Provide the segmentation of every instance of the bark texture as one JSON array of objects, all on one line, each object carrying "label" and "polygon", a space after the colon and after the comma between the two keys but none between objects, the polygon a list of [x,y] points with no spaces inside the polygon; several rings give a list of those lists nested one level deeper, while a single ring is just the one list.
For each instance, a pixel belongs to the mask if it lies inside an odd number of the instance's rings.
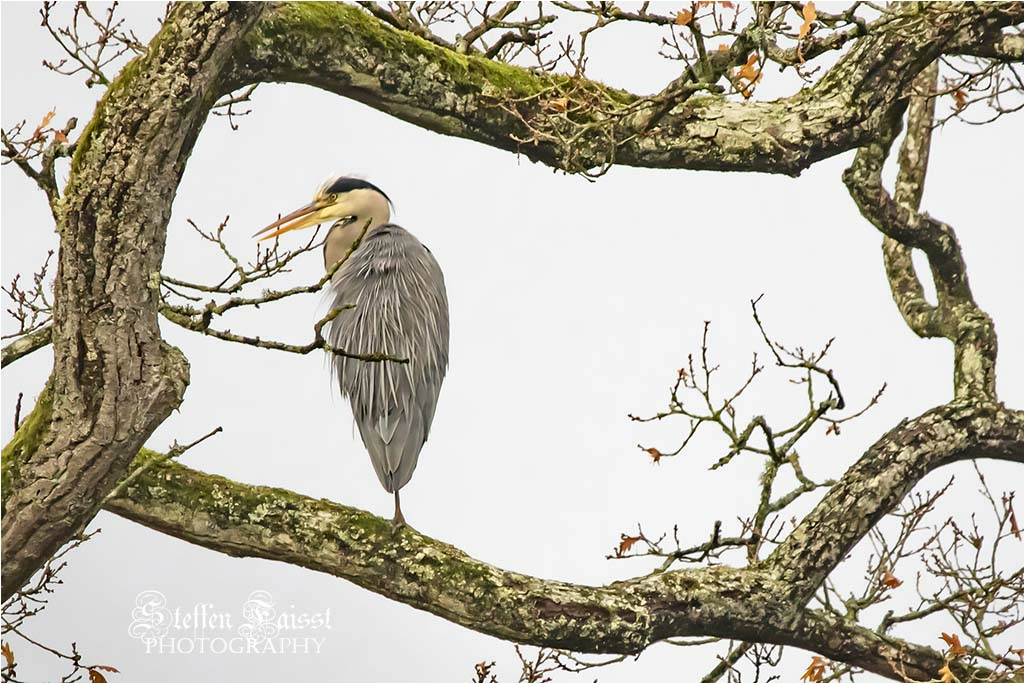
[{"label": "bark texture", "polygon": [[[276,5],[248,38],[230,79],[234,88],[262,81],[305,83],[363,102],[388,114],[436,132],[466,138],[525,155],[532,160],[567,170],[598,167],[614,158],[615,164],[646,167],[768,172],[795,175],[817,161],[865,145],[882,122],[903,109],[907,88],[918,73],[945,52],[958,52],[1022,20],[1022,5],[1015,3],[936,3],[902,5],[892,25],[862,39],[812,87],[774,102],[735,102],[719,96],[695,96],[666,114],[653,129],[647,130],[647,107],[619,121],[595,125],[574,142],[572,151],[550,143],[524,144],[516,141],[533,135],[519,117],[498,106],[500,101],[521,100],[520,114],[528,120],[543,117],[540,93],[556,89],[570,99],[599,96],[627,108],[642,98],[598,83],[539,74],[472,55],[461,55],[383,23],[350,5],[321,3],[285,3]],[[622,141],[611,148],[608,140]]]},{"label": "bark texture", "polygon": [[[986,420],[944,405],[895,428],[880,439],[839,482],[784,545],[764,564],[740,570],[723,566],[667,571],[598,588],[546,580],[500,569],[470,557],[454,547],[407,529],[395,533],[389,522],[360,510],[275,488],[246,485],[169,462],[154,465],[106,506],[108,510],[170,535],[230,555],[278,560],[344,578],[372,591],[481,632],[512,641],[596,653],[638,653],[651,643],[671,637],[708,636],[798,646],[897,679],[900,669],[930,677],[943,665],[943,655],[929,648],[888,638],[803,608],[826,575],[920,477],[945,464],[975,457],[1022,461],[1023,414],[995,408]],[[139,458],[139,466],[161,455],[146,451]]]},{"label": "bark texture", "polygon": [[132,61],[110,86],[78,144],[58,218],[60,249],[53,324],[54,368],[50,383],[52,401],[49,424],[40,430],[34,448],[17,469],[16,485],[3,503],[3,599],[21,587],[34,571],[94,516],[104,495],[113,488],[150,434],[181,402],[188,380],[188,364],[182,354],[161,340],[157,320],[159,278],[171,205],[192,146],[220,89],[218,81],[237,41],[252,25],[260,13],[259,6],[218,4],[177,6],[145,54]]},{"label": "bark texture", "polygon": [[[977,458],[1023,460],[1023,413],[1003,408],[995,394],[996,337],[991,321],[973,300],[954,228],[919,212],[933,113],[926,94],[936,81],[935,58],[956,52],[1020,60],[1021,41],[1000,31],[1023,20],[1021,3],[935,3],[899,5],[891,21],[862,38],[813,86],[775,102],[734,102],[720,96],[694,96],[652,117],[665,104],[587,81],[537,73],[454,51],[390,27],[353,6],[325,3],[187,4],[176,7],[145,54],[133,61],[110,87],[77,145],[69,184],[56,208],[61,245],[52,336],[55,360],[53,374],[37,405],[3,452],[3,595],[5,599],[90,520],[132,463],[143,467],[106,508],[154,529],[223,553],[282,561],[333,575],[470,628],[517,642],[591,652],[635,653],[666,637],[703,635],[797,646],[891,677],[935,678],[944,655],[805,608],[816,589],[859,540],[928,473],[953,461]],[[517,152],[551,167],[577,171],[614,163],[648,167],[756,171],[795,175],[820,159],[858,148],[844,180],[863,214],[883,235],[887,272],[898,307],[915,334],[947,337],[955,345],[954,401],[896,426],[867,451],[769,559],[742,570],[724,566],[666,571],[597,588],[545,580],[499,569],[409,529],[395,534],[388,523],[360,510],[278,489],[241,484],[180,466],[142,448],[145,439],[181,401],[188,381],[188,362],[158,336],[159,276],[170,208],[192,146],[215,99],[235,88],[268,80],[309,84],[360,101],[418,126]],[[623,115],[579,121],[573,149],[544,138],[526,144],[550,94],[599,101]],[[883,188],[881,170],[907,109],[909,122],[895,196]],[[911,265],[910,249],[922,249],[929,257],[940,300],[930,306]],[[3,349],[3,364],[46,343],[41,337]],[[960,679],[985,676],[954,663],[951,667]],[[760,36],[747,32],[737,39],[756,45]]]}]

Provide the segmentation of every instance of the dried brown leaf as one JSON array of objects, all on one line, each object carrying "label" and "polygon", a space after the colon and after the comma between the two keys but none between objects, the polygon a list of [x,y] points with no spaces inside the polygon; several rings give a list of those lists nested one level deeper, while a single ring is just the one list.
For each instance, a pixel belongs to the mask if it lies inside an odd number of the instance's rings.
[{"label": "dried brown leaf", "polygon": [[810,31],[812,23],[816,20],[817,16],[814,4],[813,2],[807,2],[802,11],[803,22],[799,29],[798,38],[800,40],[806,37]]},{"label": "dried brown leaf", "polygon": [[893,575],[888,571],[884,571],[880,579],[881,584],[892,589],[895,589],[900,586],[903,582]]},{"label": "dried brown leaf", "polygon": [[640,536],[632,537],[625,534],[621,534],[621,541],[618,546],[617,555],[621,556],[626,553],[629,552],[633,545],[642,539],[644,537]]},{"label": "dried brown leaf", "polygon": [[810,682],[822,682],[827,669],[827,661],[819,656],[813,656],[811,662],[804,673],[801,677],[801,681]]},{"label": "dried brown leaf", "polygon": [[949,647],[949,653],[950,657],[955,658],[967,655],[967,652],[962,645],[958,634],[948,634],[944,632],[940,634],[942,639]]},{"label": "dried brown leaf", "polygon": [[41,135],[43,130],[49,125],[55,115],[55,110],[50,110],[43,118],[42,120],[35,130],[31,139],[34,140],[38,139]]}]

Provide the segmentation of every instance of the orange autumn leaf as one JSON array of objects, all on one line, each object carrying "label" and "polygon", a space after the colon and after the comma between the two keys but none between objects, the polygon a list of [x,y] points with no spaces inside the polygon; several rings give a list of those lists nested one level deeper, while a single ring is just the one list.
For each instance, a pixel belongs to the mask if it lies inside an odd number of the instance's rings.
[{"label": "orange autumn leaf", "polygon": [[884,571],[880,579],[881,584],[892,589],[899,587],[903,582],[897,578],[888,571]]},{"label": "orange autumn leaf", "polygon": [[957,681],[950,669],[949,664],[945,664],[942,668],[938,670],[938,675],[940,675],[940,682],[947,683]]},{"label": "orange autumn leaf", "polygon": [[800,680],[807,682],[822,682],[827,668],[827,662],[819,656],[813,656],[811,662],[802,676]]},{"label": "orange autumn leaf", "polygon": [[799,40],[803,39],[810,31],[812,23],[815,21],[817,16],[814,4],[813,2],[808,2],[804,7],[802,11],[802,16],[804,20],[799,30],[798,35]]},{"label": "orange autumn leaf", "polygon": [[1009,521],[1011,526],[1011,530],[1016,539],[1020,541],[1022,539],[1020,527],[1019,527],[1013,507],[1009,506]]},{"label": "orange autumn leaf", "polygon": [[741,83],[741,93],[745,99],[750,98],[752,91],[752,86],[761,79],[761,70],[756,67],[758,60],[758,53],[752,53],[747,60],[746,64],[737,69],[734,74],[735,78],[739,81],[747,81],[747,84]]},{"label": "orange autumn leaf", "polygon": [[661,458],[663,455],[658,449],[654,448],[648,448],[646,451],[651,457],[655,464],[659,463]]},{"label": "orange autumn leaf", "polygon": [[569,101],[567,97],[562,97],[549,101],[549,105],[552,110],[559,112],[566,112],[568,108]]},{"label": "orange autumn leaf", "polygon": [[55,110],[50,110],[44,117],[33,133],[32,140],[39,138],[42,132],[49,124],[55,116]]},{"label": "orange autumn leaf", "polygon": [[758,61],[758,57],[757,53],[752,53],[749,57],[746,64],[738,69],[736,73],[737,77],[749,80],[753,82],[760,78],[760,70],[756,69],[755,67]]},{"label": "orange autumn leaf", "polygon": [[944,632],[940,634],[942,639],[949,647],[949,655],[954,658],[967,655],[967,651],[963,647],[957,634],[948,634]]},{"label": "orange autumn leaf", "polygon": [[960,89],[958,89],[951,94],[955,100],[956,108],[959,111],[965,108],[967,101],[968,96],[966,92]]},{"label": "orange autumn leaf", "polygon": [[618,546],[617,555],[622,555],[630,551],[630,550],[634,544],[642,539],[642,536],[632,537],[628,536],[625,534],[621,534],[621,541]]},{"label": "orange autumn leaf", "polygon": [[687,10],[682,10],[677,13],[674,24],[681,26],[685,26],[689,24],[693,16],[691,12]]},{"label": "orange autumn leaf", "polygon": [[111,666],[97,665],[88,668],[89,682],[99,683],[108,682],[101,671],[105,671],[115,673],[119,673],[119,670]]},{"label": "orange autumn leaf", "polygon": [[6,662],[6,667],[9,668],[13,667],[14,663],[14,658],[12,650],[7,642],[3,642],[0,650]]}]

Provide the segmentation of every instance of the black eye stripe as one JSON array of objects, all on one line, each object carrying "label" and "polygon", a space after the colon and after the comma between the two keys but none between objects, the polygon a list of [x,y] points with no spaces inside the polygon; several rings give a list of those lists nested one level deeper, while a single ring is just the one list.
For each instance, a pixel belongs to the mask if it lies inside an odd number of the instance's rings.
[{"label": "black eye stripe", "polygon": [[368,189],[376,191],[386,198],[389,203],[391,203],[390,199],[380,188],[369,182],[361,179],[348,177],[340,177],[335,179],[327,189],[327,193],[343,193],[359,189]]}]

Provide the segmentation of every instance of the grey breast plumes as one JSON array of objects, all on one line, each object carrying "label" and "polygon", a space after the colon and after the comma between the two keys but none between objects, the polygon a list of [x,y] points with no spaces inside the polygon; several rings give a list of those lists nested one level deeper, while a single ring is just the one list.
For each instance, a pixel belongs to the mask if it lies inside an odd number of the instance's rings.
[{"label": "grey breast plumes", "polygon": [[326,337],[332,346],[356,353],[386,353],[409,362],[368,362],[335,355],[333,364],[343,396],[350,400],[354,417],[381,483],[388,492],[396,492],[409,481],[431,426],[448,361],[449,317],[443,274],[431,252],[410,233],[397,225],[387,224],[372,231],[336,273],[333,280],[333,306],[355,305],[332,320]]}]

